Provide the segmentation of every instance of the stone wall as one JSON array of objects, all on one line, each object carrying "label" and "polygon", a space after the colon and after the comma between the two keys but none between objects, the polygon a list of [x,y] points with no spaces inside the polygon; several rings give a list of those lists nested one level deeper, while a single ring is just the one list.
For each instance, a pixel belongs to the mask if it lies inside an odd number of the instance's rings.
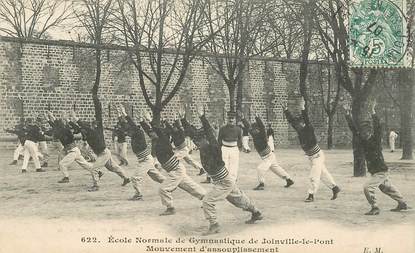
[{"label": "stone wall", "polygon": [[[94,113],[90,90],[94,81],[94,49],[88,45],[59,41],[26,41],[2,37],[0,41],[0,124],[0,137],[10,136],[2,130],[12,127],[18,123],[20,116],[31,117],[49,110],[58,115],[75,109],[81,118],[92,121]],[[275,59],[256,59],[250,61],[244,77],[244,111],[253,119],[257,113],[267,122],[271,123],[276,133],[276,143],[282,147],[298,143],[296,136],[284,118],[279,101],[288,101],[293,110],[295,98],[299,95],[298,89],[299,63]],[[101,86],[99,92],[103,107],[104,126],[109,127],[114,125],[117,117],[115,108],[117,104],[124,104],[128,111],[134,115],[147,107],[138,83],[138,75],[126,52],[119,48],[111,46],[103,50]],[[170,120],[181,103],[185,105],[191,120],[198,124],[196,118],[195,105],[199,103],[207,104],[210,118],[219,124],[224,123],[225,113],[229,105],[228,90],[223,80],[211,67],[205,57],[197,56],[190,66],[180,90],[163,112],[162,116]],[[312,120],[316,128],[316,135],[325,142],[326,118],[319,101],[318,84],[323,79],[317,73],[322,67],[318,64],[309,64],[311,73],[308,82],[311,96],[315,101],[311,105]],[[341,127],[337,127],[334,142],[347,145],[350,134],[342,120],[343,116],[339,114],[337,122]]]}]

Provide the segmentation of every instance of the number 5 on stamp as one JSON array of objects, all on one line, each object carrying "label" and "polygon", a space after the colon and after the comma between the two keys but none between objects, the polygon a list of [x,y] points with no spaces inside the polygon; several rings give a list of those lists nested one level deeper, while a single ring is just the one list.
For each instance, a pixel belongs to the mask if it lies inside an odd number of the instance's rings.
[{"label": "number 5 on stamp", "polygon": [[405,16],[406,10],[406,0],[352,0],[349,13],[349,28],[350,62],[351,67],[364,68],[372,68],[385,67],[389,68],[404,67],[409,67],[409,59],[407,50],[408,36],[408,30]]}]

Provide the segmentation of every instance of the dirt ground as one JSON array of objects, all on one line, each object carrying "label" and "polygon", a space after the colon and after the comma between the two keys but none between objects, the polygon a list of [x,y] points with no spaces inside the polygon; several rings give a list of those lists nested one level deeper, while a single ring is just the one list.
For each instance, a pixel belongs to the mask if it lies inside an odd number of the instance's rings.
[{"label": "dirt ground", "polygon": [[[201,202],[179,189],[173,193],[177,215],[160,218],[159,213],[164,211],[158,195],[158,185],[144,175],[143,188],[144,201],[128,201],[134,192],[131,184],[121,188],[122,180],[116,175],[106,170],[100,182],[100,190],[96,192],[86,192],[91,183],[88,173],[75,164],[70,171],[71,182],[67,184],[56,183],[63,176],[57,169],[56,152],[52,151],[52,155],[46,173],[36,173],[31,162],[28,173],[21,174],[21,160],[17,166],[9,165],[12,155],[11,149],[0,152],[0,204],[0,222],[4,225],[20,228],[29,227],[33,228],[32,235],[42,231],[42,226],[30,226],[34,224],[44,224],[45,228],[54,224],[62,231],[62,227],[76,231],[100,229],[106,231],[122,230],[123,226],[114,226],[110,224],[122,224],[133,227],[137,233],[150,234],[166,234],[186,237],[200,235],[208,227],[201,208]],[[249,213],[243,212],[223,200],[217,205],[218,219],[222,227],[219,237],[254,233],[254,231],[275,231],[275,228],[284,228],[296,234],[322,230],[324,226],[350,231],[375,231],[387,228],[390,232],[394,226],[407,227],[414,236],[415,211],[396,213],[388,211],[397,204],[378,190],[377,194],[381,215],[369,217],[362,214],[370,209],[362,191],[362,186],[366,179],[352,177],[352,150],[341,150],[325,151],[327,167],[342,190],[337,201],[330,200],[331,191],[321,183],[314,203],[303,203],[307,193],[308,172],[307,161],[302,152],[294,149],[276,149],[276,155],[280,163],[292,177],[295,182],[293,186],[287,189],[283,187],[285,182],[269,171],[267,175],[266,189],[262,191],[251,190],[257,183],[255,166],[260,162],[257,152],[241,153],[238,185],[256,204],[263,212],[265,219],[257,224],[249,225],[243,224],[249,217]],[[399,188],[409,205],[415,206],[415,161],[401,161],[399,150],[394,153],[384,151],[385,159],[389,166],[393,183]],[[124,168],[129,175],[136,173],[139,169],[135,158],[129,149],[129,166]],[[204,180],[204,176],[197,176],[196,170],[186,165],[188,174],[198,182]],[[306,224],[298,229],[292,224]],[[84,223],[94,227],[81,228]],[[198,152],[194,152],[193,157],[198,160]],[[210,185],[202,184],[208,190]]]}]

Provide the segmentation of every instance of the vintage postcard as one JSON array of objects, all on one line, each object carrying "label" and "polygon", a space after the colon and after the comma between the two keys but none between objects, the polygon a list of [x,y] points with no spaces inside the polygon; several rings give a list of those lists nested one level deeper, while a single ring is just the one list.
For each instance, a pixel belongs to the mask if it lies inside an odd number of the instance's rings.
[{"label": "vintage postcard", "polygon": [[415,164],[414,155],[415,133],[415,0],[39,0],[1,0],[0,8],[0,253],[45,253],[168,252],[245,253],[249,252],[312,253],[415,253]]}]

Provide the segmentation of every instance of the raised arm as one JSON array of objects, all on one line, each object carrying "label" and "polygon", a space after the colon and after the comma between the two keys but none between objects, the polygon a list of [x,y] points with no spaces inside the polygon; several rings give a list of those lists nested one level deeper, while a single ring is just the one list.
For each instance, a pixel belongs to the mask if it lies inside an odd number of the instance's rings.
[{"label": "raised arm", "polygon": [[255,118],[256,122],[261,130],[266,130],[266,128],[259,116],[256,116]]},{"label": "raised arm", "polygon": [[218,141],[216,139],[213,129],[208,121],[205,116],[205,112],[204,107],[198,106],[197,111],[202,124],[204,133],[209,144],[214,145],[219,145]]},{"label": "raised arm", "polygon": [[194,139],[196,135],[196,131],[195,127],[188,122],[186,118],[181,118],[181,120],[180,120],[186,134],[188,136],[192,139]]},{"label": "raised arm", "polygon": [[294,123],[294,117],[290,111],[289,112],[288,108],[285,108],[284,110],[284,114],[287,119],[287,120],[292,126]]}]

